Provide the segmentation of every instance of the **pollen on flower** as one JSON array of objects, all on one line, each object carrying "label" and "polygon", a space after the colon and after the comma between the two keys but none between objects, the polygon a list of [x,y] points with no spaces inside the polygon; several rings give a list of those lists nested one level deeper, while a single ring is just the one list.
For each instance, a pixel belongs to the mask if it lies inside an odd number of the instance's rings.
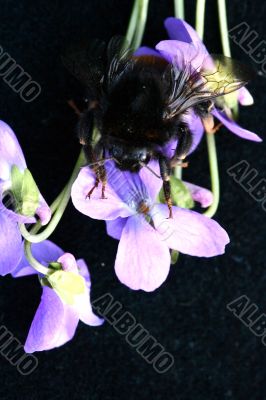
[{"label": "pollen on flower", "polygon": [[138,206],[137,212],[138,210],[138,212],[143,214],[146,215],[149,213],[150,209],[148,205],[145,201],[141,201]]}]

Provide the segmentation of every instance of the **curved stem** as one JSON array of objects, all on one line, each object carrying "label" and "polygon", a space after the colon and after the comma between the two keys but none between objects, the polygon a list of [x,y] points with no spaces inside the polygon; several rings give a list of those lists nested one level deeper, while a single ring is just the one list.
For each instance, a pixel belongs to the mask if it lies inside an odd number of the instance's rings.
[{"label": "curved stem", "polygon": [[149,0],[138,0],[138,19],[132,44],[132,48],[135,50],[140,46],[143,36],[146,24],[147,17],[148,11]]},{"label": "curved stem", "polygon": [[71,194],[71,189],[80,169],[84,165],[85,159],[83,149],[80,154],[69,181],[62,193],[58,197],[53,204],[53,210],[57,206],[56,210],[50,222],[43,232],[35,235],[27,230],[24,224],[20,224],[20,230],[23,237],[28,241],[32,243],[38,243],[47,239],[53,232],[57,226],[66,208],[70,198]]},{"label": "curved stem", "polygon": [[179,165],[177,165],[174,170],[174,176],[179,179],[181,180],[182,178],[182,167]]},{"label": "curved stem", "polygon": [[[218,166],[216,146],[215,139],[215,134],[206,132],[206,137],[208,153],[209,163],[211,182],[211,186],[213,197],[213,202],[209,208],[203,214],[211,218],[217,210],[219,203],[220,194],[219,177],[219,171]],[[201,39],[203,39],[204,33],[205,8],[206,1],[204,0],[197,0],[196,15],[196,29]]]},{"label": "curved stem", "polygon": [[31,251],[31,243],[26,240],[24,246],[25,257],[26,257],[32,267],[38,272],[46,276],[49,270],[47,267],[45,267],[34,258]]},{"label": "curved stem", "polygon": [[136,28],[138,15],[139,1],[140,0],[135,0],[134,3],[131,14],[125,39],[126,41],[125,45],[123,46],[127,46],[127,45],[131,46]]},{"label": "curved stem", "polygon": [[196,9],[196,30],[200,38],[203,39],[204,33],[204,28],[205,12],[205,8],[206,0],[197,0]]},{"label": "curved stem", "polygon": [[[56,198],[50,206],[50,209],[52,214],[52,216],[58,207],[60,203],[67,185],[66,185],[61,192]],[[36,234],[43,226],[40,222],[39,220],[31,229],[30,232],[32,234]]]},{"label": "curved stem", "polygon": [[175,17],[180,18],[184,20],[185,18],[184,1],[185,0],[174,0]]},{"label": "curved stem", "polygon": [[[221,39],[223,51],[223,54],[228,57],[231,57],[230,40],[229,42],[228,27],[227,19],[226,6],[226,0],[216,0],[218,1],[218,5],[219,23]],[[238,102],[237,100],[232,108],[233,110],[233,114],[237,119],[238,113]]]},{"label": "curved stem", "polygon": [[226,7],[226,0],[218,0],[218,4],[219,22],[221,38],[223,51],[223,54],[228,57],[231,57],[230,42],[229,43],[228,28],[227,20]]},{"label": "curved stem", "polygon": [[211,184],[213,196],[213,202],[209,208],[203,214],[211,218],[216,212],[219,204],[220,191],[219,182],[219,174],[217,156],[215,140],[215,134],[211,133],[206,133],[207,146],[208,150],[209,163],[211,179]]}]

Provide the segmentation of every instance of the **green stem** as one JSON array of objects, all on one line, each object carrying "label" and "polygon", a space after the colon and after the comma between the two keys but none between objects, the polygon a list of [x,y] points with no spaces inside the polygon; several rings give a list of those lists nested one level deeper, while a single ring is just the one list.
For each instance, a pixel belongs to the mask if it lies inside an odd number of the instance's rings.
[{"label": "green stem", "polygon": [[138,0],[138,19],[133,40],[132,43],[132,48],[135,50],[139,47],[142,41],[143,36],[146,24],[147,17],[148,11],[149,0]]},{"label": "green stem", "polygon": [[131,14],[125,39],[126,39],[125,44],[124,46],[128,46],[131,47],[137,24],[138,14],[139,4],[139,0],[135,0],[134,3]]},{"label": "green stem", "polygon": [[[67,185],[66,185],[59,195],[57,197],[50,206],[50,208],[52,215],[53,215],[60,203]],[[35,234],[43,227],[40,222],[39,220],[31,229],[30,232],[31,234]]]},{"label": "green stem", "polygon": [[227,20],[226,7],[226,0],[217,0],[218,2],[219,23],[223,52],[224,55],[231,58],[230,42],[229,43],[228,28]]},{"label": "green stem", "polygon": [[25,241],[24,248],[25,255],[31,266],[38,272],[44,275],[47,275],[47,273],[49,270],[49,269],[45,267],[34,258],[31,251],[31,243],[27,241]]},{"label": "green stem", "polygon": [[175,167],[174,172],[174,176],[179,179],[181,180],[182,178],[182,167],[178,165],[178,166]]},{"label": "green stem", "polygon": [[[218,1],[218,3],[219,25],[223,51],[223,54],[228,57],[231,57],[230,40],[229,42],[228,27],[227,19],[226,6],[226,0],[216,0]],[[238,101],[236,101],[232,109],[233,109],[233,115],[234,115],[236,119],[238,115]]]},{"label": "green stem", "polygon": [[209,208],[205,211],[204,215],[205,215],[211,218],[216,212],[219,204],[220,191],[219,184],[219,174],[217,156],[215,140],[215,134],[211,133],[206,133],[207,146],[208,150],[209,163],[211,179],[211,184],[213,196],[213,202]]},{"label": "green stem", "polygon": [[32,243],[38,243],[45,240],[53,233],[57,226],[66,208],[70,198],[71,194],[71,189],[80,169],[84,165],[85,159],[83,149],[80,154],[69,181],[65,188],[57,199],[53,202],[52,208],[56,210],[50,222],[43,232],[36,234],[32,234],[32,231],[28,232],[24,224],[20,224],[20,230],[23,237],[28,241]]},{"label": "green stem", "polygon": [[206,0],[197,0],[196,9],[196,30],[200,38],[203,39],[204,33],[204,28],[205,12],[205,8]]},{"label": "green stem", "polygon": [[[213,202],[209,208],[203,214],[211,218],[217,210],[219,203],[220,194],[219,177],[219,171],[218,166],[216,146],[215,139],[215,134],[206,132],[206,137],[208,153],[209,163],[211,182],[211,186],[213,197]],[[196,29],[201,39],[203,39],[204,35],[204,30],[205,10],[206,0],[197,0],[196,13]]]},{"label": "green stem", "polygon": [[184,1],[185,0],[174,0],[175,17],[180,18],[184,20],[185,18]]}]

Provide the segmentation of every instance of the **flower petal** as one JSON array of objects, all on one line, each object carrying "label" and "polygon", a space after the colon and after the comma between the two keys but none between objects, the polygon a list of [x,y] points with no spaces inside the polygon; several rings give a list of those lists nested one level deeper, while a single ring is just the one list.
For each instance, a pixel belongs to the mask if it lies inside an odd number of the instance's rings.
[{"label": "flower petal", "polygon": [[205,47],[198,43],[196,44],[172,40],[166,40],[159,42],[156,46],[156,50],[169,62],[174,64],[179,70],[183,70],[187,65],[191,65],[194,70],[198,71],[204,68],[209,70],[213,68],[214,65],[211,57]]},{"label": "flower petal", "polygon": [[170,253],[166,243],[160,240],[158,233],[146,222],[144,218],[138,216],[128,217],[127,222],[123,230],[117,253],[115,264],[115,271],[120,281],[132,289],[135,290],[141,289],[148,292],[155,290],[164,282],[168,275],[170,267]]},{"label": "flower petal", "polygon": [[193,110],[189,110],[184,116],[184,120],[188,125],[192,134],[192,145],[188,154],[190,154],[194,151],[195,151],[199,144],[201,140],[204,133],[204,128],[201,119]]},{"label": "flower petal", "polygon": [[68,341],[71,340],[74,335],[79,319],[75,310],[69,306],[65,306],[55,292],[50,287],[43,287],[43,292],[40,304],[37,310],[30,328],[28,336],[24,348],[27,353],[31,353],[38,351],[48,350],[62,345]]},{"label": "flower petal", "polygon": [[177,144],[178,141],[176,139],[172,139],[165,144],[161,146],[158,146],[157,151],[162,154],[166,157],[168,158],[172,158],[174,156]]},{"label": "flower petal", "polygon": [[76,306],[78,310],[80,320],[86,324],[90,325],[91,326],[98,326],[103,324],[104,320],[93,313],[91,304],[90,299],[90,293],[91,283],[89,271],[86,262],[82,259],[78,259],[77,263],[79,270],[80,275],[85,279],[86,285],[86,289],[85,294],[81,296],[77,299]]},{"label": "flower petal", "polygon": [[19,231],[17,223],[11,220],[8,215],[4,212],[0,211],[0,275],[5,275],[12,272],[17,266],[20,261],[23,254],[22,240],[21,235]]},{"label": "flower petal", "polygon": [[75,303],[75,307],[78,313],[79,317],[80,320],[84,323],[91,326],[99,326],[103,324],[104,320],[93,313],[91,304],[90,299],[90,291],[86,287],[85,293],[76,297]]},{"label": "flower petal", "polygon": [[40,219],[40,221],[42,225],[45,225],[50,221],[51,217],[51,212],[50,208],[46,202],[41,194],[40,193],[39,206],[36,211],[36,216],[37,214]]},{"label": "flower petal", "polygon": [[[148,163],[148,166],[152,171],[144,167],[140,170],[139,175],[142,181],[146,188],[148,193],[151,200],[155,200],[159,193],[161,189],[163,182],[161,178],[160,177],[160,172],[159,165],[158,161],[153,160]],[[153,170],[155,174],[152,173]]]},{"label": "flower petal", "polygon": [[18,141],[15,134],[11,128],[4,122],[0,120],[0,179],[5,180],[9,180],[10,176],[10,172],[12,165],[16,165],[19,169],[23,170],[26,168],[26,164],[24,156]]},{"label": "flower petal", "polygon": [[[140,173],[135,173],[128,171],[122,171],[116,167],[115,167],[113,162],[107,162],[106,165],[108,184],[112,187],[115,192],[128,208],[130,210],[130,214],[125,215],[127,216],[132,215],[136,213],[139,207],[140,203],[144,202],[151,205],[152,200],[149,191],[149,186],[146,186],[141,178],[142,175],[145,180],[145,170]],[[152,172],[143,167],[148,172],[153,176],[149,179],[153,179],[155,178]],[[156,163],[149,163],[152,167],[156,168]],[[151,193],[153,193],[154,185],[153,183],[151,186]],[[157,185],[160,185],[160,180],[158,177]],[[119,216],[124,217],[124,214]]]},{"label": "flower petal", "polygon": [[254,104],[254,100],[252,96],[246,87],[243,87],[238,90],[238,99],[239,103],[243,106],[249,106]]},{"label": "flower petal", "polygon": [[203,208],[209,207],[213,202],[213,195],[211,191],[202,187],[193,184],[188,182],[182,181],[189,190],[194,201],[199,202]]},{"label": "flower petal", "polygon": [[222,122],[222,124],[226,126],[231,132],[240,137],[244,139],[253,141],[257,142],[261,142],[262,140],[259,136],[252,132],[241,127],[235,122],[227,117],[227,115],[219,110],[213,108],[212,113],[213,115]]},{"label": "flower petal", "polygon": [[86,263],[84,259],[79,259],[77,260],[77,264],[79,272],[79,274],[85,279],[87,287],[90,288],[91,286],[91,280],[90,275],[87,264]]},{"label": "flower petal", "polygon": [[127,219],[125,218],[116,218],[118,219],[107,221],[106,222],[106,226],[107,234],[113,238],[119,240],[120,240],[124,226],[125,226]]},{"label": "flower petal", "polygon": [[181,252],[182,253],[200,257],[210,257],[225,253],[225,245],[229,243],[229,238],[225,230],[215,221],[199,213],[190,210],[173,207],[173,219],[168,219],[169,211],[166,205],[157,205],[154,208],[152,217],[156,228],[161,235],[162,239],[170,248]]},{"label": "flower petal", "polygon": [[59,257],[57,261],[62,265],[62,269],[65,271],[68,271],[73,272],[79,274],[78,269],[77,263],[75,257],[70,253],[65,253],[60,257]]},{"label": "flower petal", "polygon": [[[59,257],[61,257],[65,252],[58,246],[52,242],[48,240],[38,243],[32,245],[32,253],[35,259],[46,266],[51,262],[57,261]],[[11,272],[13,277],[20,277],[34,274],[38,273],[30,265],[24,254],[15,271]]]},{"label": "flower petal", "polygon": [[[199,144],[203,136],[204,132],[204,128],[201,120],[199,116],[197,116],[193,110],[187,110],[186,114],[183,117],[184,122],[188,124],[190,130],[192,135],[192,144],[190,149],[188,153],[188,155],[195,151]],[[178,140],[174,139],[172,139],[163,146],[158,147],[158,152],[160,152],[168,158],[172,158],[174,156],[175,152],[178,142]]]},{"label": "flower petal", "polygon": [[168,17],[164,22],[165,29],[167,30],[168,35],[171,40],[176,40],[188,43],[191,43],[193,39],[191,38],[195,37],[198,41],[200,39],[199,38],[196,32],[191,26],[181,19],[176,18],[172,17]]},{"label": "flower petal", "polygon": [[94,186],[95,178],[93,171],[89,167],[85,167],[80,172],[72,187],[72,200],[75,208],[84,214],[92,218],[107,220],[112,220],[121,217],[126,217],[131,214],[131,210],[116,193],[109,183],[107,184],[105,193],[106,199],[101,199],[101,185],[95,189],[90,199],[86,197],[90,189]]},{"label": "flower petal", "polygon": [[141,47],[140,47],[135,51],[134,56],[152,56],[161,57],[160,53],[158,52],[154,49],[149,47],[143,46]]}]

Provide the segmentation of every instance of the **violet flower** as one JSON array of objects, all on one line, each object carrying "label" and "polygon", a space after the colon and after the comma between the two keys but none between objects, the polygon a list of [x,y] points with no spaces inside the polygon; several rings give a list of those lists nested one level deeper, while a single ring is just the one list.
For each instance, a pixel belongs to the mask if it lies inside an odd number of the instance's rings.
[{"label": "violet flower", "polygon": [[183,182],[189,191],[193,200],[201,205],[202,208],[206,208],[210,206],[213,202],[213,193],[209,190],[188,182],[183,181]]},{"label": "violet flower", "polygon": [[[201,68],[210,69],[211,67],[211,57],[197,33],[189,24],[182,20],[172,17],[165,19],[165,27],[171,40],[165,40],[158,43],[155,50],[144,47],[139,48],[136,53],[138,55],[147,54],[151,54],[164,57],[169,63],[173,62],[182,69],[184,64],[190,63],[195,70],[200,70]],[[232,133],[244,139],[257,142],[261,142],[262,140],[259,136],[252,132],[241,127],[234,121],[230,117],[229,107],[224,107],[224,110],[217,108],[213,108],[212,115],[225,125]],[[233,93],[226,96],[222,102],[218,100],[217,103],[222,105],[227,103],[230,96],[237,96],[238,102],[242,105],[249,105],[253,104],[253,98],[247,89],[243,87],[235,94]],[[193,126],[195,122],[195,118],[193,121],[188,121],[193,132]]]},{"label": "violet flower", "polygon": [[[32,353],[36,351],[50,350],[50,349],[61,346],[72,339],[75,333],[79,320],[90,326],[100,326],[104,321],[93,313],[90,301],[90,294],[91,282],[89,272],[86,264],[84,260],[75,260],[74,256],[68,253],[64,253],[58,246],[48,240],[31,246],[34,257],[40,262],[47,266],[52,262],[57,266],[61,265],[63,272],[71,272],[70,280],[64,281],[64,286],[60,287],[62,281],[62,277],[58,280],[59,285],[55,285],[55,279],[50,278],[55,274],[48,275],[48,278],[42,278],[43,290],[41,301],[35,315],[28,334],[24,348],[27,353]],[[34,274],[37,272],[30,265],[24,256],[20,263],[12,275],[18,277]],[[76,286],[78,290],[75,287],[75,280],[78,279]]]},{"label": "violet flower", "polygon": [[[106,220],[108,234],[114,238],[120,240],[115,263],[115,271],[120,281],[132,289],[136,290],[141,289],[148,292],[156,289],[164,282],[168,275],[170,267],[170,248],[182,253],[200,257],[211,257],[224,253],[225,246],[229,241],[228,235],[218,223],[196,212],[173,206],[173,219],[168,219],[169,211],[166,205],[154,203],[162,185],[162,181],[146,169],[142,168],[138,174],[118,170],[111,161],[106,163],[107,174],[106,199],[101,199],[101,188],[96,188],[90,199],[86,198],[87,193],[94,183],[95,179],[93,171],[88,167],[84,167],[72,187],[72,200],[75,207],[84,214],[92,218]],[[158,163],[152,162],[148,165],[155,170]]]},{"label": "violet flower", "polygon": [[0,228],[0,275],[5,275],[13,271],[16,267],[21,259],[23,252],[22,240],[18,226],[19,223],[34,223],[36,220],[34,214],[38,215],[42,224],[47,224],[51,217],[51,212],[47,204],[39,192],[27,167],[23,153],[15,135],[11,128],[4,122],[0,120]]}]

